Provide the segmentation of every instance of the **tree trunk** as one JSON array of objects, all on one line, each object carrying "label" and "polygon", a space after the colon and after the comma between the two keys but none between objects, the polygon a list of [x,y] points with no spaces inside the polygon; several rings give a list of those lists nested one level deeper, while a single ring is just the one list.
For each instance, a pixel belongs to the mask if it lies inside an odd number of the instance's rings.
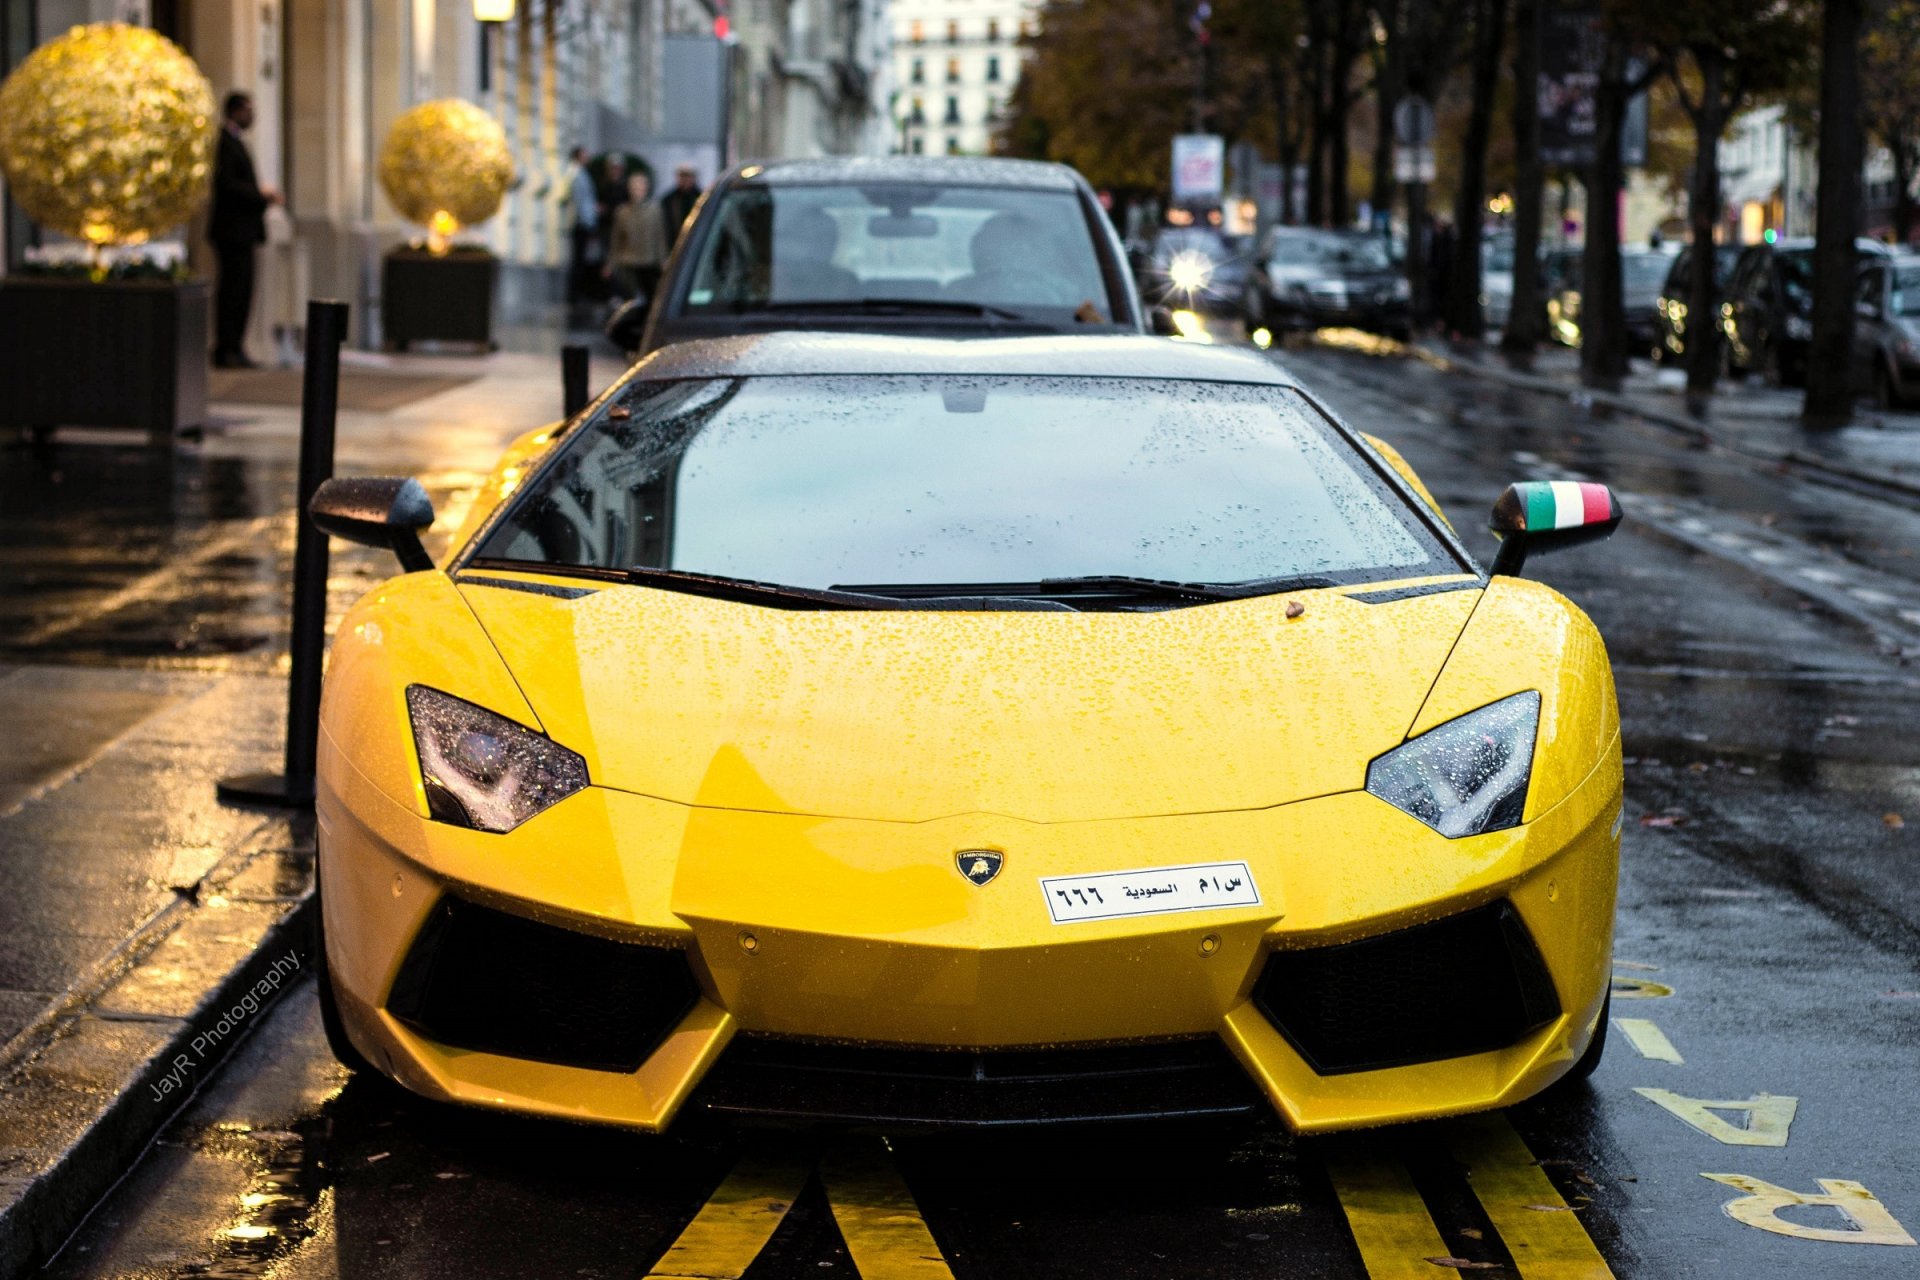
[{"label": "tree trunk", "polygon": [[1326,151],[1328,143],[1327,81],[1331,52],[1331,41],[1322,4],[1309,5],[1308,44],[1308,70],[1304,84],[1309,123],[1306,221],[1313,225],[1324,225],[1326,212]]},{"label": "tree trunk", "polygon": [[1461,169],[1455,204],[1454,287],[1450,290],[1446,323],[1455,332],[1472,340],[1484,337],[1485,319],[1481,301],[1482,260],[1487,151],[1492,129],[1493,101],[1505,32],[1506,0],[1480,0],[1473,6],[1474,38],[1472,59],[1473,81],[1469,116],[1462,146]]},{"label": "tree trunk", "polygon": [[1819,147],[1812,332],[1808,353],[1806,394],[1802,414],[1806,426],[1818,428],[1843,426],[1851,417],[1855,257],[1854,240],[1859,224],[1859,188],[1862,157],[1860,118],[1859,48],[1863,31],[1863,0],[1825,0],[1820,95]]},{"label": "tree trunk", "polygon": [[1360,37],[1365,25],[1365,14],[1361,6],[1351,0],[1342,0],[1335,26],[1327,99],[1329,118],[1328,222],[1333,226],[1344,227],[1352,223],[1350,113],[1353,100],[1349,87],[1361,49]]},{"label": "tree trunk", "polygon": [[1595,157],[1587,180],[1587,219],[1581,289],[1581,373],[1585,385],[1616,390],[1628,370],[1620,260],[1620,200],[1625,178],[1620,146],[1627,101],[1627,49],[1616,37],[1608,37],[1595,97]]},{"label": "tree trunk", "polygon": [[1388,36],[1381,56],[1376,83],[1376,125],[1373,149],[1370,202],[1376,222],[1389,217],[1396,202],[1397,188],[1394,178],[1393,157],[1394,142],[1393,116],[1404,90],[1404,52],[1398,29],[1401,0],[1383,0],[1375,10]]},{"label": "tree trunk", "polygon": [[1693,176],[1689,194],[1689,215],[1692,266],[1685,329],[1688,409],[1697,416],[1704,416],[1720,369],[1719,299],[1714,276],[1714,240],[1721,200],[1717,147],[1724,128],[1729,104],[1725,100],[1725,57],[1721,47],[1705,43],[1692,51],[1701,73],[1700,109],[1693,117],[1696,143]]},{"label": "tree trunk", "polygon": [[1516,86],[1512,119],[1516,161],[1513,285],[1508,322],[1500,345],[1506,353],[1531,357],[1544,337],[1545,315],[1540,264],[1541,227],[1544,215],[1544,168],[1540,158],[1540,129],[1538,107],[1539,39],[1538,13],[1540,0],[1517,0],[1514,15],[1515,48],[1513,61]]}]

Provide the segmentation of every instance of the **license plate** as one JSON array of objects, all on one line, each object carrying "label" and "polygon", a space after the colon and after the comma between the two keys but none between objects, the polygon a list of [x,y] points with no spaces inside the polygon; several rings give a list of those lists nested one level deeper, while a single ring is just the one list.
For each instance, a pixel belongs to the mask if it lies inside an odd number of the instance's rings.
[{"label": "license plate", "polygon": [[1039,879],[1052,921],[1056,925],[1104,919],[1261,905],[1261,898],[1247,863],[1235,861],[1043,878]]}]

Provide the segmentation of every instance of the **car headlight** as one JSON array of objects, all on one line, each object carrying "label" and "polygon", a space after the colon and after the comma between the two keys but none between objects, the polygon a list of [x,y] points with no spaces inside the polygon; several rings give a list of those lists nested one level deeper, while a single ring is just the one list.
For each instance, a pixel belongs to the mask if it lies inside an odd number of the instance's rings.
[{"label": "car headlight", "polygon": [[1415,817],[1450,839],[1519,826],[1525,805],[1541,701],[1539,692],[1529,691],[1508,697],[1441,725],[1374,759],[1368,767],[1366,791]]},{"label": "car headlight", "polygon": [[422,685],[410,685],[405,693],[431,817],[440,822],[495,833],[507,832],[590,783],[583,757],[538,733],[476,705]]},{"label": "car headlight", "polygon": [[1786,318],[1785,331],[1788,338],[1797,341],[1803,341],[1810,340],[1812,336],[1812,327],[1809,320],[1797,315],[1791,315]]},{"label": "car headlight", "polygon": [[1206,255],[1193,251],[1182,251],[1172,258],[1167,269],[1168,279],[1174,288],[1183,292],[1192,293],[1206,288],[1213,274],[1214,264]]}]

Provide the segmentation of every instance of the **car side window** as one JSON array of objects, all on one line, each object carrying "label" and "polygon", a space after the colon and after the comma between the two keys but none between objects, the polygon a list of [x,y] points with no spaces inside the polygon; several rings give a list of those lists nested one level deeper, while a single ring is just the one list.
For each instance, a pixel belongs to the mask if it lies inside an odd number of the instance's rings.
[{"label": "car side window", "polygon": [[1878,268],[1869,268],[1860,273],[1856,284],[1855,297],[1856,307],[1861,308],[1861,313],[1878,320],[1882,314],[1882,296],[1885,272]]}]

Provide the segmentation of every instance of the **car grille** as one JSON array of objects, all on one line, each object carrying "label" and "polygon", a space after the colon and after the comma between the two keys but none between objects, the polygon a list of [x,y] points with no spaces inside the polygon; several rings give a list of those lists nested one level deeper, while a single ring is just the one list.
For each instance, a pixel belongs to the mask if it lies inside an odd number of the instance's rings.
[{"label": "car grille", "polygon": [[737,1036],[695,1095],[694,1105],[714,1113],[830,1123],[864,1123],[935,1129],[1208,1117],[1251,1117],[1267,1106],[1248,1076],[1216,1038],[1143,1045],[979,1052],[837,1046],[763,1036]]},{"label": "car grille", "polygon": [[1559,1015],[1560,1005],[1540,953],[1513,905],[1502,901],[1441,920],[1338,946],[1271,954],[1254,989],[1255,1004],[1318,1074],[1331,1075],[1432,1061],[1506,1048]]},{"label": "car grille", "polygon": [[637,1069],[692,1006],[698,993],[683,951],[616,942],[529,920],[449,896],[436,905],[405,958],[386,1005],[395,1018],[428,1039],[451,1047],[572,1066],[626,1073]]}]

